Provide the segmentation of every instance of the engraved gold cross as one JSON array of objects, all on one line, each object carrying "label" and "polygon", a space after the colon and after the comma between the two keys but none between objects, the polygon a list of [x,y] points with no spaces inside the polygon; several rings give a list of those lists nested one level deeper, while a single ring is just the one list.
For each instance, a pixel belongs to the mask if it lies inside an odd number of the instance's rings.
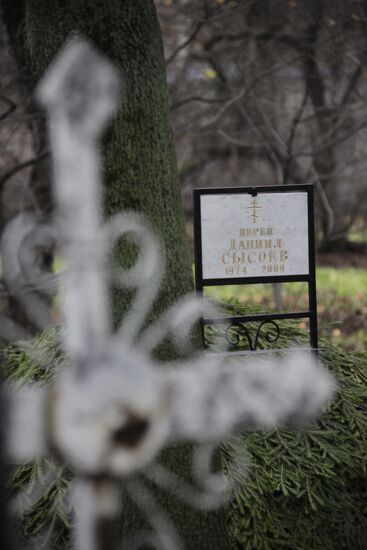
[{"label": "engraved gold cross", "polygon": [[250,206],[245,208],[250,209],[252,209],[252,220],[255,224],[258,217],[257,214],[257,210],[262,208],[261,205],[260,207],[256,201],[256,198],[253,198],[253,199]]}]

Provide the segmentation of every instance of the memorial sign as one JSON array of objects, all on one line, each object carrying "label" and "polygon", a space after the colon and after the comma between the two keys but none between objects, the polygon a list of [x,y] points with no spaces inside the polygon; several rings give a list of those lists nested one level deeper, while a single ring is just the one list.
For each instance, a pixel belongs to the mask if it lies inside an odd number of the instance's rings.
[{"label": "memorial sign", "polygon": [[201,195],[202,254],[203,274],[204,279],[261,276],[267,277],[276,274],[290,274],[294,275],[309,274],[308,251],[308,234],[307,193],[265,193],[254,197],[248,194],[210,195]]},{"label": "memorial sign", "polygon": [[221,285],[304,281],[309,283],[309,311],[288,314],[287,318],[309,317],[313,348],[317,343],[315,270],[313,204],[313,185],[304,185],[194,189],[195,236],[196,286],[200,292],[204,286]]}]

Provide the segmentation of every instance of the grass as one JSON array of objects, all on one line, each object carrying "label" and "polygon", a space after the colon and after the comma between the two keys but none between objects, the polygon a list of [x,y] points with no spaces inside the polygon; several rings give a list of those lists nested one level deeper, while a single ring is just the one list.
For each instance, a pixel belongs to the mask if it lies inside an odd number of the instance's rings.
[{"label": "grass", "polygon": [[[333,344],[341,346],[345,350],[364,351],[367,347],[367,270],[346,268],[317,267],[317,283],[319,334]],[[217,301],[225,301],[232,297],[239,304],[249,306],[260,306],[265,311],[275,311],[272,285],[268,284],[261,285],[238,285],[218,287],[208,287],[204,290],[206,296]],[[308,309],[307,287],[306,283],[282,283],[283,311],[298,311]],[[307,328],[304,321],[299,322],[299,328]]]},{"label": "grass", "polygon": [[367,227],[363,219],[361,219],[353,226],[348,235],[348,239],[352,242],[366,242],[367,240]]}]

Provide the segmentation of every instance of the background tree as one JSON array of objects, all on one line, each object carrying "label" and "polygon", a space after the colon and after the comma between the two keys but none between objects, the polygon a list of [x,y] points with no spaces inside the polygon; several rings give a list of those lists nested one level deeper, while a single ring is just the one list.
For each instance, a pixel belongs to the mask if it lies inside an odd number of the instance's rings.
[{"label": "background tree", "polygon": [[192,186],[274,184],[315,182],[318,201],[318,222],[324,247],[346,247],[349,229],[358,220],[366,220],[362,204],[366,196],[364,143],[366,131],[366,73],[365,69],[367,12],[364,0],[349,1],[288,0],[266,1],[204,0],[197,2],[160,0],[158,5],[165,38],[167,64],[171,95],[171,104],[183,190],[188,198]]}]

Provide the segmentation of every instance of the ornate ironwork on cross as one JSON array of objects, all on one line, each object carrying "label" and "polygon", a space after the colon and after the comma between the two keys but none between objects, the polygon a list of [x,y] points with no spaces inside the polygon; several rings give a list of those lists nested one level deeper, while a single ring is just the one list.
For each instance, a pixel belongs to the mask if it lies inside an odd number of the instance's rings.
[{"label": "ornate ironwork on cross", "polygon": [[[100,162],[97,143],[100,134],[116,108],[121,87],[115,68],[88,44],[75,37],[64,47],[38,87],[38,97],[48,113],[54,166],[54,188],[57,206],[57,221],[46,237],[58,238],[66,266],[63,278],[63,310],[65,325],[62,335],[64,350],[71,359],[71,366],[61,370],[49,386],[10,390],[10,407],[7,451],[16,460],[30,459],[53,454],[68,464],[75,473],[75,488],[71,497],[75,513],[75,545],[80,550],[107,549],[104,526],[121,514],[116,478],[124,479],[137,504],[149,515],[153,508],[152,497],[140,483],[127,477],[135,471],[194,505],[219,505],[228,494],[230,483],[226,477],[210,473],[210,452],[229,434],[240,426],[271,428],[278,424],[291,421],[304,422],[315,416],[329,399],[334,385],[330,375],[309,356],[295,353],[284,360],[252,361],[244,366],[233,358],[198,353],[190,360],[182,360],[162,368],[151,356],[152,350],[169,334],[173,334],[179,346],[185,343],[203,308],[202,302],[192,295],[176,304],[152,326],[145,327],[144,323],[162,280],[162,251],[158,241],[143,219],[133,212],[125,212],[103,223],[100,211]],[[172,473],[155,463],[156,454],[168,443],[189,440],[201,446],[196,461],[204,494],[181,484]],[[135,300],[118,330],[112,334],[108,304],[108,288],[112,279],[119,284],[136,290]],[[113,245],[126,234],[138,244],[140,251],[136,264],[130,269],[110,269]],[[157,548],[170,550],[182,547],[174,528],[164,519],[158,521],[156,508],[150,518],[155,533],[151,540]],[[40,235],[30,243],[42,240]]]}]

